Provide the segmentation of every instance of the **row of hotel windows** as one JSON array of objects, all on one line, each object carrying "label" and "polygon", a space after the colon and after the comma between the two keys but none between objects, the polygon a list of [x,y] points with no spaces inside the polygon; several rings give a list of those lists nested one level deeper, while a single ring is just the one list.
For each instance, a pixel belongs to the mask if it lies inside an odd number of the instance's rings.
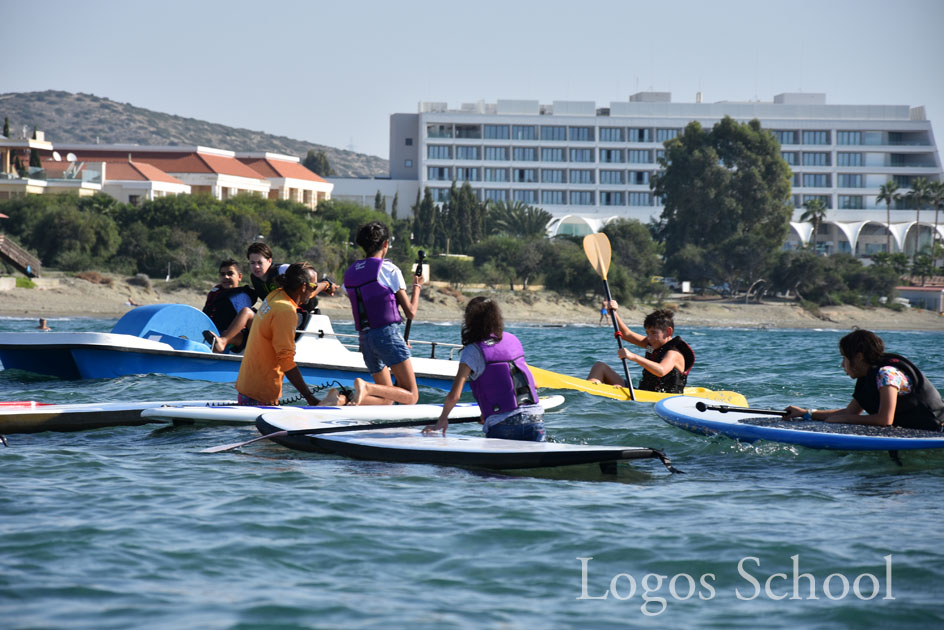
[{"label": "row of hotel windows", "polygon": [[[860,195],[838,195],[836,209],[865,209],[865,197]],[[809,201],[816,200],[822,201],[826,209],[832,209],[833,204],[831,195],[793,195],[792,198],[794,207],[799,208],[803,208]]]},{"label": "row of hotel windows", "polygon": [[474,181],[501,182],[573,184],[591,184],[648,185],[650,181],[650,171],[599,170],[599,177],[594,169],[483,168],[471,167],[427,167],[427,181]]},{"label": "row of hotel windows", "polygon": [[[494,202],[503,201],[520,201],[527,204],[589,206],[597,205],[597,198],[600,206],[652,206],[654,198],[650,193],[640,192],[610,191],[598,191],[524,190],[490,189],[475,189],[476,196],[480,199]],[[430,188],[434,202],[445,202],[449,200],[449,188]]]},{"label": "row of hotel windows", "polygon": [[[551,162],[569,162],[592,163],[597,161],[597,150],[592,148],[561,148],[511,147],[499,146],[493,147],[437,145],[427,145],[427,159],[453,159],[453,147],[456,160],[487,161],[515,161],[532,162],[536,161]],[[654,163],[652,150],[599,149],[599,163]],[[665,151],[655,150],[656,159],[663,157]]]},{"label": "row of hotel windows", "polygon": [[[662,143],[678,136],[683,129],[677,128],[599,127],[591,126],[476,124],[427,124],[427,138],[450,138],[500,140],[594,142],[598,136],[600,142]],[[841,131],[835,131],[837,145],[930,145],[930,140],[925,132]],[[827,130],[771,130],[781,145],[831,145],[832,132]]]},{"label": "row of hotel windows", "polygon": [[[870,153],[836,152],[835,157],[836,166],[859,167],[863,166],[902,167],[931,167],[935,166],[933,155],[927,154]],[[799,165],[808,166],[832,166],[832,152],[802,152],[785,151],[780,154],[788,165],[795,166]]]}]

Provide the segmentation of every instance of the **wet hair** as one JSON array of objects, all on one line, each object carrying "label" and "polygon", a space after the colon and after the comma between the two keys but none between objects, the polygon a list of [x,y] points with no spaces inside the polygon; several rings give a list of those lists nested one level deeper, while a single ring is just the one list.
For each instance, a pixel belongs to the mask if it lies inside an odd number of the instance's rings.
[{"label": "wet hair", "polygon": [[247,259],[252,254],[259,254],[268,259],[272,260],[272,252],[270,247],[265,242],[254,242],[247,248]]},{"label": "wet hair", "polygon": [[498,340],[501,340],[503,331],[503,319],[498,303],[492,299],[484,296],[477,296],[467,303],[461,334],[461,341],[464,346],[483,341],[493,336]]},{"label": "wet hair", "polygon": [[864,359],[869,365],[873,365],[877,363],[885,353],[885,348],[883,340],[874,333],[870,331],[862,329],[857,329],[840,339],[839,344],[840,351],[843,356],[850,360],[854,359],[856,354],[861,353]]},{"label": "wet hair", "polygon": [[361,226],[358,231],[356,238],[356,243],[363,248],[364,252],[369,256],[374,254],[381,250],[385,241],[389,240],[389,231],[386,225],[378,221],[374,221]]},{"label": "wet hair", "polygon": [[660,330],[665,331],[670,327],[674,329],[674,312],[669,309],[660,309],[648,314],[644,320],[643,327],[646,329],[654,328]]},{"label": "wet hair", "polygon": [[221,270],[227,267],[235,267],[237,271],[241,274],[242,272],[240,265],[235,259],[230,258],[224,260],[220,262],[218,269]]},{"label": "wet hair", "polygon": [[284,290],[288,293],[293,293],[311,281],[311,272],[313,268],[308,262],[302,262],[289,265],[285,272],[277,278],[277,281]]}]

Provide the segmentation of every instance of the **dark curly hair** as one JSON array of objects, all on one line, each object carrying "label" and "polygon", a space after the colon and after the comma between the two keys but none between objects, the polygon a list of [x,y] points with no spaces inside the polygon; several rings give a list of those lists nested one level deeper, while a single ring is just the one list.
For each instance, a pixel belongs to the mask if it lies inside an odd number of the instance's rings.
[{"label": "dark curly hair", "polygon": [[218,269],[221,270],[228,267],[234,267],[241,275],[242,271],[240,264],[234,259],[229,258],[220,262]]},{"label": "dark curly hair", "polygon": [[469,301],[465,310],[465,314],[461,332],[461,341],[464,346],[483,341],[493,336],[498,340],[501,340],[503,331],[503,319],[498,303],[492,299],[484,296],[478,296]]},{"label": "dark curly hair", "polygon": [[874,333],[870,331],[862,329],[857,329],[840,339],[839,346],[842,356],[850,360],[854,359],[856,353],[861,353],[866,362],[870,365],[877,364],[885,353],[885,348],[883,340]]},{"label": "dark curly hair", "polygon": [[653,312],[646,316],[643,325],[644,329],[654,328],[660,330],[665,331],[670,327],[674,329],[674,312],[669,309],[661,309]]},{"label": "dark curly hair", "polygon": [[287,293],[292,293],[311,281],[311,276],[310,272],[313,271],[313,267],[307,262],[303,262],[290,264],[285,272],[276,279],[279,284]]},{"label": "dark curly hair", "polygon": [[366,254],[370,256],[378,252],[382,249],[384,242],[389,240],[390,237],[389,230],[385,224],[377,221],[373,221],[364,225],[359,228],[356,238],[356,243],[363,248]]}]

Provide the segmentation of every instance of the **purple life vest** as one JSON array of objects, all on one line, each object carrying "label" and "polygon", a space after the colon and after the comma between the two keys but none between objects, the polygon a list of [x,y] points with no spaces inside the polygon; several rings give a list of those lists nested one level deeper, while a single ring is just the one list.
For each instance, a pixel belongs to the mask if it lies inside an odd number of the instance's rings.
[{"label": "purple life vest", "polygon": [[394,293],[378,281],[380,270],[383,260],[378,258],[367,258],[357,261],[348,268],[344,276],[344,285],[351,303],[354,322],[358,331],[368,328],[376,328],[402,321]]},{"label": "purple life vest", "polygon": [[537,404],[538,398],[533,377],[525,362],[523,349],[519,340],[512,334],[505,332],[501,340],[493,344],[482,342],[475,343],[482,353],[486,363],[486,369],[476,379],[470,382],[470,388],[480,408],[483,419],[498,413],[510,412],[524,405]]}]

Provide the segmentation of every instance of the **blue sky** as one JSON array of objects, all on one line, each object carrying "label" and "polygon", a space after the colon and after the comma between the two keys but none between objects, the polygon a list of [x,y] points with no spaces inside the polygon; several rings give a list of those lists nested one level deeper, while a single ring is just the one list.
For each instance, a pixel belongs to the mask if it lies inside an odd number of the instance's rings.
[{"label": "blue sky", "polygon": [[706,102],[725,100],[771,100],[775,94],[788,91],[825,92],[830,104],[889,104],[924,105],[936,131],[944,124],[944,36],[944,3],[939,0],[652,1],[602,0],[591,2],[480,0],[475,2],[381,1],[360,2],[204,0],[37,2],[0,0],[4,26],[4,62],[0,68],[0,93],[54,89],[90,93],[154,110],[388,157],[388,115],[399,112],[416,113],[418,101],[469,102],[500,99],[593,100],[601,107],[641,90],[671,91],[674,102],[692,102],[700,89]]}]

